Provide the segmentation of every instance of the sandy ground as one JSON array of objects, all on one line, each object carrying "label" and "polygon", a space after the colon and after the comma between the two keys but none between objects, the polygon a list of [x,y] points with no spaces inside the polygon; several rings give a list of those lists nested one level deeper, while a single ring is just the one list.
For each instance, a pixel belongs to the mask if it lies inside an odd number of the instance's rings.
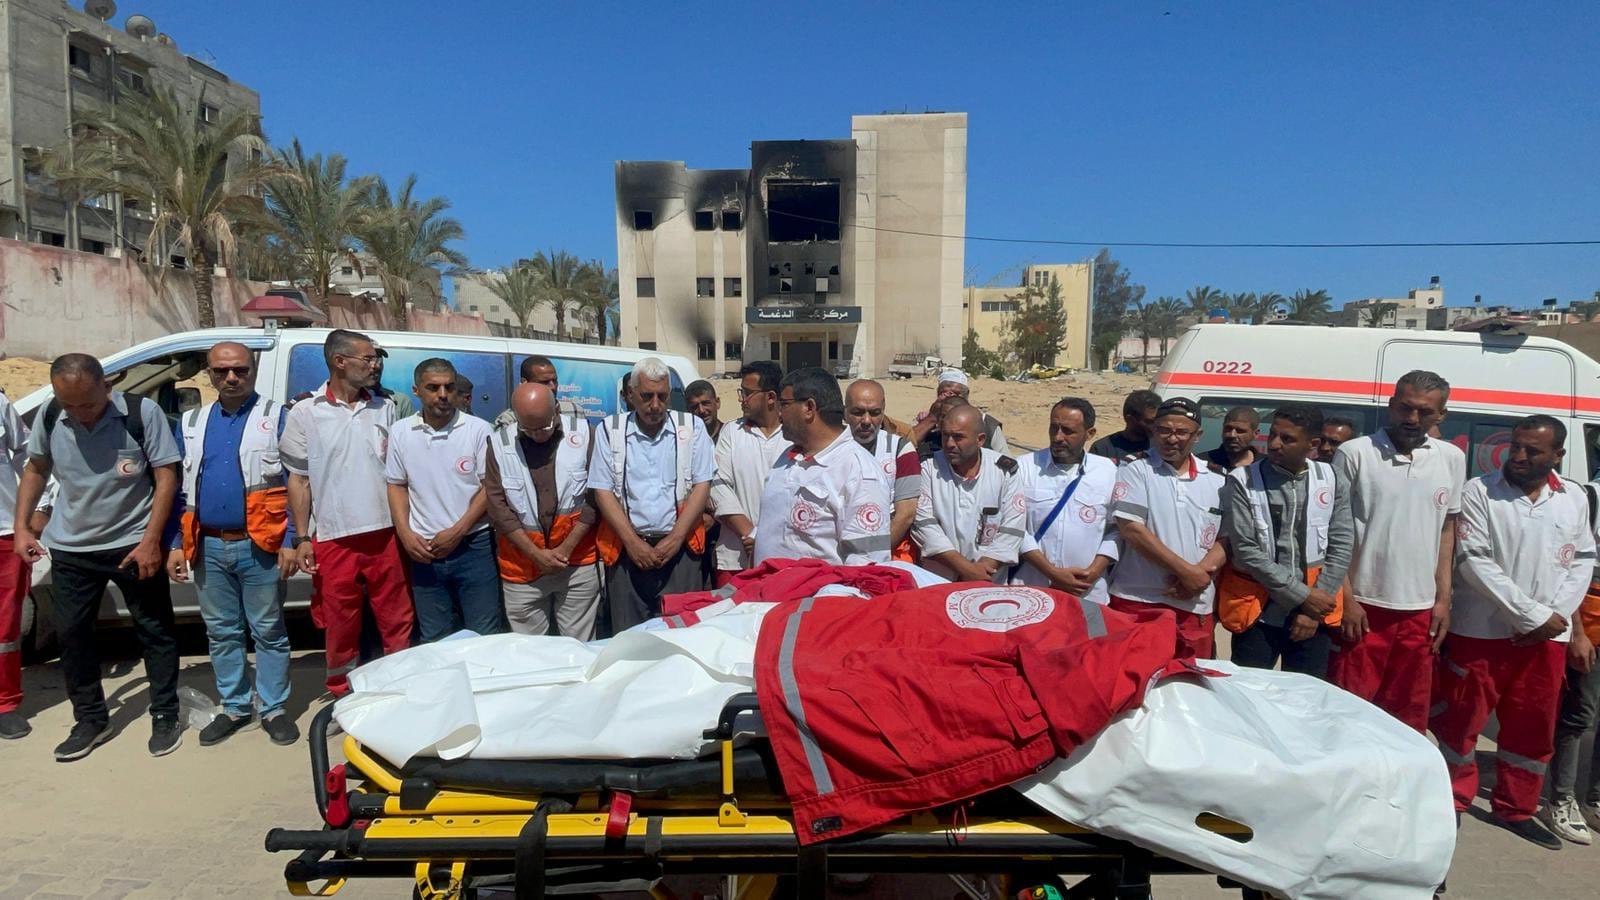
[{"label": "sandy ground", "polygon": [[12,357],[0,359],[0,388],[13,400],[20,399],[48,381],[49,363],[24,358]]}]

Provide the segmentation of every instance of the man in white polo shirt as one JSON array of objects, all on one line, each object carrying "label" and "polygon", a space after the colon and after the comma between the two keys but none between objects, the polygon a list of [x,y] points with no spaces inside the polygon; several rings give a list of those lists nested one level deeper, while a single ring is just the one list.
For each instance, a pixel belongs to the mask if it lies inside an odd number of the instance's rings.
[{"label": "man in white polo shirt", "polygon": [[[1587,497],[1581,484],[1553,474],[1565,453],[1566,427],[1549,415],[1534,415],[1514,425],[1502,469],[1469,481],[1463,491],[1456,543],[1457,567],[1449,632],[1442,649],[1436,676],[1439,693],[1429,718],[1451,776],[1457,812],[1468,810],[1478,793],[1477,739],[1492,714],[1498,717],[1496,781],[1491,802],[1494,823],[1548,849],[1559,849],[1562,840],[1534,819],[1552,752],[1569,640],[1594,567],[1595,551]],[[1551,817],[1582,822],[1575,803],[1567,810],[1552,810]]]},{"label": "man in white polo shirt", "polygon": [[885,564],[890,559],[888,494],[875,462],[844,427],[843,400],[836,378],[817,366],[790,371],[781,381],[777,403],[784,436],[793,444],[775,463],[761,498],[764,525],[757,532],[753,563],[774,559],[816,558],[833,565]]},{"label": "man in white polo shirt", "polygon": [[349,692],[348,674],[359,662],[363,603],[370,603],[385,654],[409,647],[415,617],[387,497],[384,469],[390,432],[395,420],[395,404],[370,390],[377,354],[374,342],[360,333],[336,328],[326,339],[323,350],[330,378],[309,397],[297,403],[288,411],[280,444],[280,458],[289,475],[287,483],[299,568],[316,579],[320,587],[321,616],[326,632],[327,688],[338,697]]},{"label": "man in white polo shirt", "polygon": [[411,561],[411,582],[420,641],[432,642],[464,629],[483,635],[506,631],[483,480],[490,424],[455,408],[457,371],[448,360],[436,357],[424,360],[415,368],[414,393],[422,402],[422,412],[398,421],[391,432],[385,470],[391,514],[401,547]]},{"label": "man in white polo shirt", "polygon": [[1157,410],[1151,447],[1120,467],[1113,493],[1112,516],[1121,538],[1123,551],[1109,582],[1110,608],[1132,613],[1159,607],[1175,614],[1178,626],[1177,656],[1209,658],[1214,655],[1214,578],[1225,560],[1224,546],[1217,540],[1222,520],[1221,493],[1226,481],[1225,475],[1193,453],[1202,428],[1199,407],[1184,397],[1165,400]]},{"label": "man in white polo shirt", "polygon": [[942,448],[922,464],[918,504],[912,535],[921,553],[922,566],[954,581],[988,581],[1003,584],[1019,557],[1027,505],[1020,490],[1017,461],[986,447],[982,412],[964,403],[946,411],[938,427]]},{"label": "man in white polo shirt", "polygon": [[857,443],[874,458],[888,488],[892,512],[890,520],[891,555],[894,560],[915,563],[914,546],[910,536],[921,487],[921,461],[914,441],[887,428],[886,403],[883,386],[875,380],[863,379],[852,383],[845,391],[845,421]]},{"label": "man in white polo shirt", "polygon": [[1020,565],[1012,569],[1011,583],[1052,587],[1104,605],[1109,601],[1104,575],[1118,556],[1115,539],[1107,530],[1112,493],[1117,479],[1117,463],[1086,451],[1095,435],[1095,408],[1083,398],[1069,397],[1056,402],[1050,411],[1049,446],[1019,459],[1018,486],[1028,508],[1023,528]]},{"label": "man in white polo shirt", "polygon": [[774,462],[792,443],[785,438],[778,414],[777,399],[783,374],[777,363],[762,360],[744,364],[739,372],[740,382],[739,394],[743,417],[723,427],[716,443],[716,474],[711,485],[710,504],[721,526],[716,552],[717,570],[714,587],[722,587],[735,574],[751,566],[756,532],[762,517],[761,498]]},{"label": "man in white polo shirt", "polygon": [[1344,442],[1332,459],[1337,479],[1349,487],[1356,535],[1340,632],[1333,644],[1328,675],[1335,684],[1373,703],[1422,733],[1427,725],[1434,656],[1449,630],[1454,523],[1465,478],[1465,456],[1454,444],[1427,436],[1445,417],[1450,384],[1433,372],[1417,370],[1400,377],[1388,405],[1388,426],[1376,433]]}]

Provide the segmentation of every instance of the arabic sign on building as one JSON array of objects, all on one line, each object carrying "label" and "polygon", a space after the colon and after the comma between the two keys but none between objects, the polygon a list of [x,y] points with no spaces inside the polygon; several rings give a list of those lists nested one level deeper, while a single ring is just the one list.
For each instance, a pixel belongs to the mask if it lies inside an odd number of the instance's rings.
[{"label": "arabic sign on building", "polygon": [[808,307],[751,307],[746,309],[746,323],[751,324],[823,323],[830,324],[852,324],[861,322],[861,308],[854,306],[812,306]]}]

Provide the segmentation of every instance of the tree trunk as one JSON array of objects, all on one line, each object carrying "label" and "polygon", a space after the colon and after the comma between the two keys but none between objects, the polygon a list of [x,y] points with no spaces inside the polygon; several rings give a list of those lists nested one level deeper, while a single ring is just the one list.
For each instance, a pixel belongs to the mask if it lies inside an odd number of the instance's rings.
[{"label": "tree trunk", "polygon": [[191,277],[195,290],[199,328],[206,329],[216,327],[216,321],[213,294],[212,266],[207,249],[203,246],[203,242],[197,240],[195,245],[191,250]]},{"label": "tree trunk", "polygon": [[1148,350],[1149,338],[1147,333],[1141,336],[1142,343],[1141,360],[1141,371],[1148,372]]},{"label": "tree trunk", "polygon": [[556,340],[565,340],[565,307],[564,302],[557,304],[555,308],[556,318]]}]

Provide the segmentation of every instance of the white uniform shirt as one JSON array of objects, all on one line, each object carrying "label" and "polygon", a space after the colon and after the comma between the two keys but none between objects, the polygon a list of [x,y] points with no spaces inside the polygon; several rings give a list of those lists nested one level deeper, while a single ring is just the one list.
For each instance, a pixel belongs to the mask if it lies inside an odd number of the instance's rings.
[{"label": "white uniform shirt", "polygon": [[[1227,477],[1210,469],[1204,460],[1192,456],[1182,476],[1158,456],[1146,454],[1119,467],[1113,492],[1112,519],[1142,523],[1165,546],[1189,563],[1199,563],[1216,542],[1222,520],[1221,495]],[[1109,593],[1118,598],[1168,606],[1201,615],[1212,613],[1216,588],[1211,584],[1195,597],[1178,599],[1167,595],[1172,573],[1124,542],[1121,556],[1110,578]]]},{"label": "white uniform shirt", "polygon": [[1362,603],[1398,611],[1430,610],[1436,599],[1435,576],[1441,531],[1448,515],[1459,512],[1465,477],[1465,457],[1461,450],[1448,442],[1429,438],[1408,457],[1400,455],[1385,430],[1353,439],[1340,446],[1332,463],[1339,480],[1349,486],[1355,530],[1354,550],[1347,580],[1354,598]]},{"label": "white uniform shirt", "polygon": [[1532,501],[1498,471],[1469,481],[1463,491],[1457,535],[1450,632],[1467,638],[1508,639],[1527,633],[1544,624],[1553,612],[1561,615],[1570,623],[1566,632],[1554,640],[1569,641],[1575,616],[1588,588],[1595,561],[1595,540],[1590,526],[1588,500],[1582,485],[1553,475]]},{"label": "white uniform shirt", "polygon": [[[776,427],[770,436],[763,434],[760,428],[741,418],[723,426],[717,439],[715,452],[716,474],[711,483],[710,503],[715,516],[744,515],[759,528],[762,495],[774,462],[792,445],[783,437],[781,427]],[[720,532],[716,554],[717,569],[725,571],[741,571],[750,567],[752,554],[745,551],[742,540],[725,526]]]},{"label": "white uniform shirt", "polygon": [[[678,414],[669,412],[658,434],[652,438],[638,429],[636,415],[629,412],[624,426],[626,458],[623,475],[625,496],[620,495],[612,471],[608,427],[597,427],[589,474],[589,488],[614,493],[625,506],[632,525],[640,535],[652,536],[670,533],[677,520],[677,493],[679,438],[674,420]],[[694,416],[686,416],[690,432],[686,442],[690,458],[688,488],[711,481],[715,471],[713,447],[702,422]]]},{"label": "white uniform shirt", "polygon": [[[1019,458],[1019,488],[1027,506],[1020,553],[1039,550],[1053,566],[1077,568],[1087,567],[1101,554],[1115,561],[1119,557],[1116,541],[1107,529],[1112,495],[1117,479],[1117,463],[1100,456],[1086,453],[1082,463],[1063,468],[1055,462],[1046,448]],[[1013,584],[1049,586],[1048,577],[1024,560],[1011,580]],[[1076,480],[1076,488],[1047,531],[1036,540],[1035,534],[1068,489]],[[1102,575],[1084,598],[1103,605],[1109,601],[1106,580]]]},{"label": "white uniform shirt", "polygon": [[846,428],[830,445],[809,458],[791,448],[782,454],[773,466],[761,499],[762,524],[756,535],[754,564],[770,559],[816,558],[833,565],[886,564],[890,557],[889,533],[891,512],[883,500],[887,496],[878,467]]},{"label": "white uniform shirt", "polygon": [[919,498],[921,481],[921,461],[918,455],[915,442],[880,427],[871,447],[862,445],[875,460],[890,492],[890,504],[913,499]]},{"label": "white uniform shirt", "polygon": [[384,470],[390,430],[395,420],[394,402],[375,394],[366,394],[352,405],[334,400],[326,381],[312,396],[295,404],[287,414],[279,444],[281,461],[290,473],[309,477],[316,539],[326,541],[392,527]]},{"label": "white uniform shirt", "polygon": [[[451,421],[442,429],[435,432],[418,413],[396,423],[391,433],[385,469],[386,483],[408,487],[410,529],[424,539],[430,539],[456,524],[466,512],[482,481],[491,426],[482,419],[457,411]],[[490,526],[486,516],[469,529],[469,534]]]},{"label": "white uniform shirt", "polygon": [[14,515],[18,484],[26,463],[29,432],[4,393],[0,391],[0,538],[12,534],[14,530]]},{"label": "white uniform shirt", "polygon": [[1003,564],[995,576],[996,582],[1005,580],[1008,566],[1018,561],[1027,507],[1016,472],[1008,472],[1000,468],[1001,454],[986,447],[981,449],[981,459],[977,475],[969,480],[953,472],[944,451],[938,451],[922,465],[918,505],[913,527],[913,537],[925,558],[954,550],[970,562],[987,557]]}]

